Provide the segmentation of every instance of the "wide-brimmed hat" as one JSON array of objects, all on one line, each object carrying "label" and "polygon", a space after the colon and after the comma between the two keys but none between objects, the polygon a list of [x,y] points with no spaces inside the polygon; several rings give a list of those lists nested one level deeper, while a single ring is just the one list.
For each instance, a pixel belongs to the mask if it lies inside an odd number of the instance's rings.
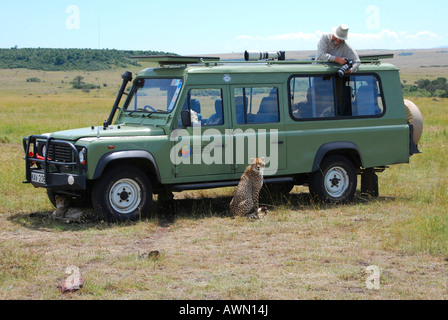
[{"label": "wide-brimmed hat", "polygon": [[340,26],[333,28],[333,35],[342,40],[347,40],[348,36],[348,32],[349,28],[347,25],[343,24],[340,25]]}]

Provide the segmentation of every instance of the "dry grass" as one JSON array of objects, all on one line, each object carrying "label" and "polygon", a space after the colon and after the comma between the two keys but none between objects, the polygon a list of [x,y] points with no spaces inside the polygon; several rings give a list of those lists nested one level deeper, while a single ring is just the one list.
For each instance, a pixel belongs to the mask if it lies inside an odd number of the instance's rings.
[{"label": "dry grass", "polygon": [[[22,184],[23,173],[21,138],[25,135],[101,123],[107,115],[114,98],[66,92],[40,97],[5,94],[3,82],[0,86],[0,111],[2,118],[0,133],[0,225],[0,299],[268,299],[447,299],[448,243],[448,222],[447,123],[446,100],[416,99],[425,119],[425,128],[420,147],[424,153],[413,157],[410,164],[393,166],[380,175],[380,198],[367,200],[358,194],[354,202],[343,206],[327,206],[310,201],[307,187],[296,187],[288,197],[279,202],[267,201],[271,211],[267,217],[253,222],[228,216],[228,206],[235,188],[177,193],[174,201],[163,205],[155,201],[149,220],[120,224],[96,223],[68,224],[47,218],[53,210],[43,190]],[[85,281],[84,287],[75,293],[61,294],[56,285],[67,277],[64,270],[71,265],[77,265]],[[377,265],[381,271],[379,291],[366,288],[366,267]],[[153,260],[143,255],[156,250],[161,254]],[[57,120],[49,120],[47,114],[57,109]]]},{"label": "dry grass", "polygon": [[[7,299],[268,299],[447,299],[446,275],[447,267],[445,256],[407,247],[397,235],[393,223],[402,223],[417,213],[403,204],[408,201],[387,198],[369,201],[359,198],[349,206],[328,207],[312,203],[305,189],[297,186],[288,200],[271,207],[270,215],[261,220],[250,222],[243,218],[232,218],[227,215],[227,205],[231,198],[231,188],[222,194],[210,191],[199,199],[194,195],[178,194],[170,207],[155,204],[152,218],[146,221],[122,224],[109,224],[103,223],[76,225],[67,225],[47,219],[44,214],[31,217],[26,214],[1,215],[0,298]],[[56,289],[56,284],[65,279],[65,268],[71,265],[78,266],[86,282],[83,289],[75,293],[63,295]],[[380,290],[367,290],[365,282],[368,276],[365,268],[370,265],[378,265],[382,271]],[[140,257],[143,253],[158,250],[161,255],[155,260]]]}]

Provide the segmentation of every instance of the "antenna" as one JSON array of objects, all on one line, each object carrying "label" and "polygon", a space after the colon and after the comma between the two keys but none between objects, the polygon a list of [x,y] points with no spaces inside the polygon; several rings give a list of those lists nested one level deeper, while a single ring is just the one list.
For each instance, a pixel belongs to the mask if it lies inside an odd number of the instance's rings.
[{"label": "antenna", "polygon": [[98,49],[101,49],[100,44],[100,18],[98,15]]}]

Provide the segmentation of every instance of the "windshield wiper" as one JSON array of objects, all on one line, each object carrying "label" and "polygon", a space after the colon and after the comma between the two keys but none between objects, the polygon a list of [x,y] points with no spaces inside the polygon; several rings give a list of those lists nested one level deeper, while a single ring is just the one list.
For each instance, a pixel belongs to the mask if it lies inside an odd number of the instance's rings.
[{"label": "windshield wiper", "polygon": [[146,117],[145,116],[149,117],[153,114],[155,113],[159,113],[168,114],[168,112],[164,110],[160,109],[157,109],[153,111],[144,110],[140,109],[140,110],[127,111],[129,112],[128,115],[131,116],[135,113],[142,113],[142,117]]},{"label": "windshield wiper", "polygon": [[166,114],[169,113],[165,110],[159,109],[155,109],[157,110],[151,113],[151,114],[155,112],[160,113]]},{"label": "windshield wiper", "polygon": [[129,111],[128,116],[132,116],[133,114],[133,113],[137,112],[141,112],[142,111],[135,110],[133,111]]},{"label": "windshield wiper", "polygon": [[133,114],[137,112],[137,113],[141,113],[141,117],[149,117],[147,118],[151,117],[152,114],[156,112],[154,111],[137,110],[133,110],[135,111],[130,111],[128,115],[129,116],[133,116]]}]

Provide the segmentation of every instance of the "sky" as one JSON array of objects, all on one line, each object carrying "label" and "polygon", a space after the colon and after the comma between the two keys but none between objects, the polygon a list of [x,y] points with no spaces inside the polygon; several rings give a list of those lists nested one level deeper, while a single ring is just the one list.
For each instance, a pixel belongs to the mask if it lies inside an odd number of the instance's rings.
[{"label": "sky", "polygon": [[126,1],[108,0],[0,0],[0,48],[79,48],[165,51],[185,55],[242,52],[246,50],[276,51],[283,50],[315,50],[320,36],[342,23],[349,26],[349,43],[356,49],[419,49],[448,47],[448,2],[440,0],[412,1],[386,0],[329,1],[323,0],[316,1],[230,0],[221,1],[189,0],[130,0]]}]

